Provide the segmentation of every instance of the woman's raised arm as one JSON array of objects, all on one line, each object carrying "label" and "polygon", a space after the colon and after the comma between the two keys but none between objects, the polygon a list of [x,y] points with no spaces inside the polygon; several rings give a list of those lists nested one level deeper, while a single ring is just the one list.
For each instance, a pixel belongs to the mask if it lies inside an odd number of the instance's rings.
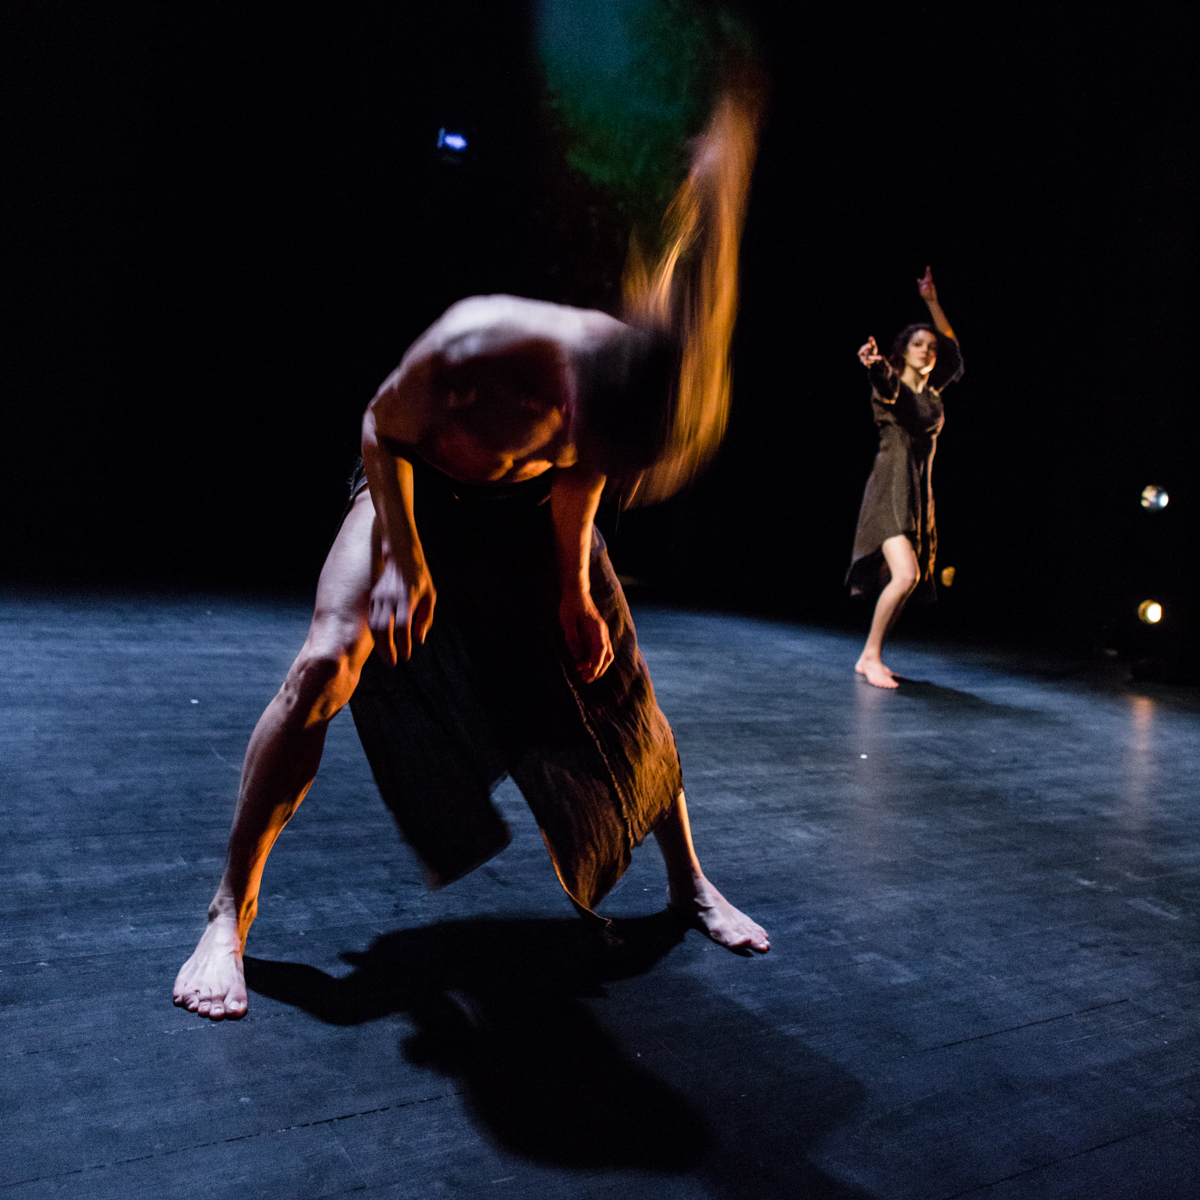
[{"label": "woman's raised arm", "polygon": [[932,277],[931,268],[927,265],[925,275],[916,282],[921,296],[928,308],[932,320],[939,334],[952,340],[956,340],[954,332],[947,319],[938,301],[937,290]]}]

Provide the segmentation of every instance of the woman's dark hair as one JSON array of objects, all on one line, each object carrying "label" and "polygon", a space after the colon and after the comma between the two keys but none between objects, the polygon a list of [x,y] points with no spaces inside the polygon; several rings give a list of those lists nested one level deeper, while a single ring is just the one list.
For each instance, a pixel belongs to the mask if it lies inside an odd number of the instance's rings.
[{"label": "woman's dark hair", "polygon": [[671,446],[675,430],[682,349],[677,340],[664,330],[649,326],[630,325],[619,335],[605,341],[582,362],[579,379],[579,401],[582,413],[581,450],[614,480],[631,479],[660,460]]},{"label": "woman's dark hair", "polygon": [[907,326],[896,336],[890,352],[887,356],[887,360],[894,369],[898,371],[903,370],[905,353],[912,338],[918,331],[925,331],[933,334],[935,341],[939,339],[936,329],[928,323],[915,323]]}]

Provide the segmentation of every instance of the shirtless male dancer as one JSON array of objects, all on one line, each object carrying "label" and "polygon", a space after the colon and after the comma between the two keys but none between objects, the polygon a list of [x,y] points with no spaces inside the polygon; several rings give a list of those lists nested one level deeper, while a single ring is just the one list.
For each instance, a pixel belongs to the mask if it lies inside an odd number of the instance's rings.
[{"label": "shirtless male dancer", "polygon": [[[614,662],[613,637],[593,598],[597,553],[592,523],[606,482],[651,468],[704,425],[676,404],[674,425],[666,405],[662,421],[637,419],[633,446],[596,389],[597,365],[618,361],[632,380],[653,356],[654,338],[644,326],[590,311],[509,296],[483,296],[457,302],[416,341],[366,409],[361,450],[368,484],[354,499],[320,574],[312,623],[304,646],[253,732],[246,755],[226,865],[198,945],[175,979],[174,1003],[210,1020],[240,1018],[248,1009],[242,959],[269,851],[315,779],[329,722],[351,698],[371,650],[389,667],[408,660],[432,628],[437,594],[415,515],[413,458],[452,481],[499,488],[547,475],[558,572],[558,619],[581,695],[600,680]],[[729,903],[704,876],[693,846],[683,792],[663,798],[651,823],[668,871],[669,905],[718,944],[743,953],[770,949],[765,930]],[[729,127],[754,123],[727,100],[697,144],[690,183],[697,201],[684,220],[721,208],[720,188],[746,190],[753,145],[728,148]],[[701,305],[726,313],[724,349],[732,326],[731,259],[726,244],[707,257],[724,271],[724,284],[709,288]],[[713,355],[710,337],[707,368],[728,379],[725,354]],[[670,277],[659,272],[659,299],[670,305]]]}]

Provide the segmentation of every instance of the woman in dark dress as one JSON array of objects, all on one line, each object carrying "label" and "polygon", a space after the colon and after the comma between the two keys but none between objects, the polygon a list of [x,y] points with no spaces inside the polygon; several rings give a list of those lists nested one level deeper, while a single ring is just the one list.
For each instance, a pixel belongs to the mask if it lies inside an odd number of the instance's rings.
[{"label": "woman in dark dress", "polygon": [[933,573],[937,542],[930,474],[938,436],[944,424],[943,389],[964,373],[956,337],[940,306],[929,267],[917,285],[933,322],[910,325],[898,335],[888,356],[881,355],[873,336],[858,351],[858,358],[868,368],[875,421],[880,431],[880,447],[864,493],[847,582],[854,596],[881,587],[867,641],[854,670],[873,685],[884,688],[898,687],[896,676],[881,661],[882,642],[912,595],[929,602],[937,598]]}]

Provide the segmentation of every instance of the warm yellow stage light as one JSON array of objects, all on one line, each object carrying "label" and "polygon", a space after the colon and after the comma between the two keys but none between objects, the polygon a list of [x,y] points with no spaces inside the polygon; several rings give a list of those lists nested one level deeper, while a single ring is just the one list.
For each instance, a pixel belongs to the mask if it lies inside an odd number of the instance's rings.
[{"label": "warm yellow stage light", "polygon": [[1169,501],[1169,496],[1165,489],[1154,485],[1149,485],[1142,490],[1140,504],[1149,511],[1156,511],[1165,508]]},{"label": "warm yellow stage light", "polygon": [[954,581],[956,573],[956,568],[949,566],[942,569],[940,575],[940,579],[943,586],[950,587]]},{"label": "warm yellow stage light", "polygon": [[1141,603],[1138,608],[1138,615],[1141,620],[1148,624],[1155,624],[1161,621],[1163,613],[1162,605],[1157,602],[1152,600],[1146,600]]}]

